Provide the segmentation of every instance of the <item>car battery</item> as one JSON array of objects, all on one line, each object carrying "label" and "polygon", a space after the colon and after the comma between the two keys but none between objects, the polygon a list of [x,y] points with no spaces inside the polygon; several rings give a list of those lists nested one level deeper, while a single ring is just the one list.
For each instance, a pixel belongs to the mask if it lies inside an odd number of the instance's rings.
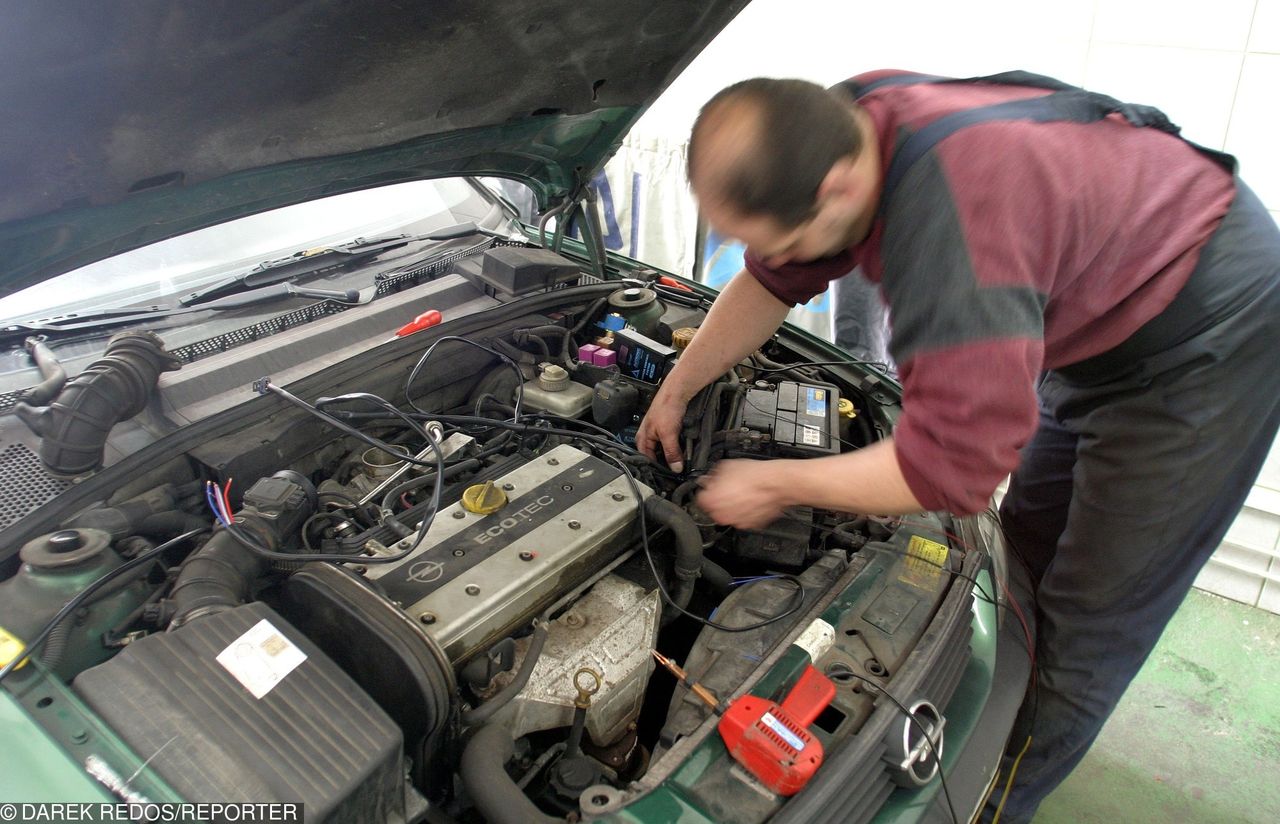
[{"label": "car battery", "polygon": [[767,452],[781,456],[808,457],[839,453],[838,418],[839,390],[830,384],[785,381],[777,384],[759,383],[747,390],[736,427],[770,435]]}]

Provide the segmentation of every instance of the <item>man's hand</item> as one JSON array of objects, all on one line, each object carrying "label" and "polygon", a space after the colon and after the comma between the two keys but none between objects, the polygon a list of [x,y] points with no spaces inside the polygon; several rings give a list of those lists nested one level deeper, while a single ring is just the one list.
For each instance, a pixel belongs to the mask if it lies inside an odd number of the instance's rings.
[{"label": "man's hand", "polygon": [[754,460],[722,460],[702,481],[702,489],[696,499],[698,505],[718,523],[745,529],[758,529],[777,519],[786,507],[804,506],[849,513],[906,514],[925,510],[908,486],[898,463],[892,440],[888,439],[852,452],[821,458],[758,461]]},{"label": "man's hand", "polygon": [[637,448],[650,459],[655,459],[660,452],[671,469],[677,473],[683,472],[683,454],[679,438],[687,403],[675,398],[668,392],[660,392],[655,398],[640,425],[636,437]]},{"label": "man's hand", "polygon": [[794,503],[790,498],[788,486],[782,479],[787,476],[782,470],[797,462],[790,461],[724,460],[717,464],[709,475],[701,480],[702,488],[696,499],[697,505],[718,523],[748,530],[760,529],[781,517],[784,508]]}]

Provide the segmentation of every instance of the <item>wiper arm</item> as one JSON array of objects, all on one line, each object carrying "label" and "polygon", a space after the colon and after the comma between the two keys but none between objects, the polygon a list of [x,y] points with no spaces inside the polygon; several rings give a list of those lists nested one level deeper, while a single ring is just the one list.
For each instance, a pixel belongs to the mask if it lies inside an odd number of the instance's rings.
[{"label": "wiper arm", "polygon": [[284,258],[263,262],[249,272],[233,276],[185,295],[178,302],[184,306],[195,306],[230,293],[282,283],[340,268],[348,268],[371,260],[388,251],[418,242],[449,240],[473,234],[491,232],[471,222],[466,222],[417,236],[403,235],[372,239],[359,239],[347,244],[303,250]]},{"label": "wiper arm", "polygon": [[227,296],[191,307],[154,305],[102,310],[88,313],[77,313],[15,323],[0,327],[0,342],[8,343],[15,338],[22,338],[33,333],[54,334],[88,331],[141,323],[209,310],[225,310],[242,308],[287,297],[304,297],[336,301],[351,305],[365,303],[373,297],[376,287],[363,290],[328,290],[300,287],[290,283],[280,283]]},{"label": "wiper arm", "polygon": [[336,291],[299,286],[289,282],[299,277],[370,260],[388,250],[423,241],[445,241],[478,234],[493,237],[506,237],[499,233],[469,222],[446,227],[420,236],[405,235],[367,240],[361,239],[340,247],[326,247],[318,252],[300,257],[294,256],[262,264],[250,272],[234,276],[180,298],[177,306],[158,305],[115,308],[16,322],[0,327],[0,344],[6,344],[34,333],[53,334],[82,332],[143,323],[202,311],[238,309],[287,297],[305,297],[335,301],[349,305],[361,305],[373,299],[377,289],[376,283],[368,288]]},{"label": "wiper arm", "polygon": [[286,258],[265,262],[247,273],[236,275],[197,290],[180,298],[179,303],[184,306],[203,304],[227,294],[278,284],[365,262],[388,250],[406,245],[412,240],[406,236],[343,246],[304,250]]}]

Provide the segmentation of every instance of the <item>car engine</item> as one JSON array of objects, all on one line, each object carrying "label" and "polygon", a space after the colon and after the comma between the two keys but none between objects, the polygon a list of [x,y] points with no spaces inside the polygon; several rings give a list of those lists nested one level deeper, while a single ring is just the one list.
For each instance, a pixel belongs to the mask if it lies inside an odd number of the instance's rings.
[{"label": "car engine", "polygon": [[[776,340],[694,398],[685,419],[686,472],[679,476],[634,450],[636,428],[663,377],[695,334],[709,304],[692,292],[647,280],[566,287],[540,250],[491,250],[512,281],[554,279],[534,310],[513,301],[499,320],[404,338],[386,356],[339,370],[338,376],[284,389],[265,377],[255,383],[259,398],[173,455],[25,544],[20,570],[0,584],[0,626],[29,638],[52,619],[57,629],[35,648],[36,668],[71,686],[64,696],[106,723],[123,747],[151,766],[131,792],[194,799],[302,800],[310,821],[348,821],[496,820],[525,821],[603,813],[711,717],[649,654],[661,648],[724,696],[742,688],[765,655],[797,629],[796,621],[844,575],[876,558],[895,571],[914,529],[893,518],[800,509],[759,531],[738,531],[715,524],[697,506],[698,479],[722,458],[817,457],[866,446],[889,432],[895,409],[876,374],[833,370]],[[878,601],[844,666],[871,679],[903,662],[949,580],[916,569],[917,581]],[[69,621],[54,615],[69,595],[102,572],[129,568]],[[742,820],[764,820],[784,801],[767,793],[735,810]],[[870,696],[850,694],[840,711],[852,730],[870,712]],[[492,268],[482,259],[459,263],[459,275],[493,286]]]}]

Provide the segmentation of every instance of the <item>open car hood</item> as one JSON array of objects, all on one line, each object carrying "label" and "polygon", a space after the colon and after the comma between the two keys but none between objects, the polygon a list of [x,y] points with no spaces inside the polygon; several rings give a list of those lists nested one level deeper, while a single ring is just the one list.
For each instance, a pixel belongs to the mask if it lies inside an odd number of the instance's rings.
[{"label": "open car hood", "polygon": [[495,4],[450,0],[427,2],[354,2],[339,0],[216,0],[195,4],[164,0],[69,0],[12,9],[0,34],[0,180],[0,296],[79,266],[163,239],[256,212],[385,183],[458,174],[514,177],[531,185],[543,205],[569,194],[605,162],[643,110],[747,0],[542,0]]}]

